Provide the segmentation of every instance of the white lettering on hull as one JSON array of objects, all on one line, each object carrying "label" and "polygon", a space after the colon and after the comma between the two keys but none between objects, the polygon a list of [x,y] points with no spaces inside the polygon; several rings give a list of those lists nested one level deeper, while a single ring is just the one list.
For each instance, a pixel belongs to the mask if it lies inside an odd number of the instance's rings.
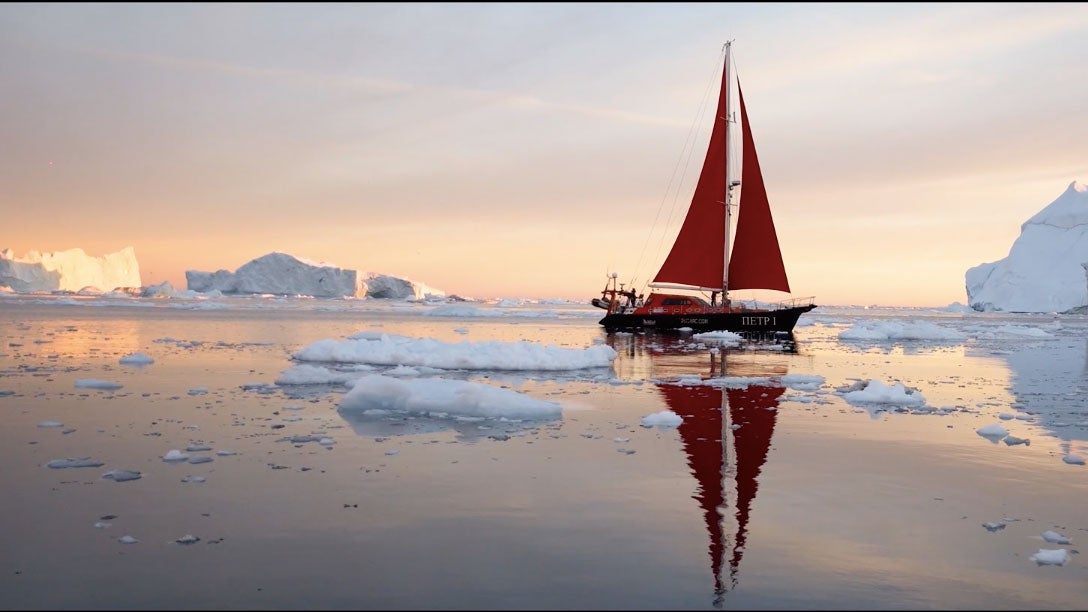
[{"label": "white lettering on hull", "polygon": [[774,326],[777,318],[769,316],[741,316],[741,324],[744,326],[760,326],[758,327]]}]

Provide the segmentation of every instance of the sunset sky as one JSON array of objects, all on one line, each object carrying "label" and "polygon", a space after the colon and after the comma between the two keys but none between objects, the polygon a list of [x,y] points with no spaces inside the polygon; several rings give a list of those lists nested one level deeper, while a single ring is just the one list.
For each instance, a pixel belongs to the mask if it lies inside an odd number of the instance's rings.
[{"label": "sunset sky", "polygon": [[[1072,181],[1088,182],[1088,3],[872,4],[655,4],[16,4],[0,4],[0,249],[58,251],[77,247],[97,257],[134,246],[145,286],[167,281],[184,290],[186,270],[232,270],[266,253],[282,252],[347,268],[405,277],[460,296],[588,299],[598,294],[610,272],[641,285],[655,273],[682,218],[706,144],[688,160],[685,145],[693,128],[706,140],[710,123],[696,117],[708,88],[715,90],[722,44],[731,39],[793,294],[827,305],[941,306],[966,301],[965,270],[1006,257],[1022,223],[1061,195]],[[687,167],[679,198],[669,190],[674,173]]]}]

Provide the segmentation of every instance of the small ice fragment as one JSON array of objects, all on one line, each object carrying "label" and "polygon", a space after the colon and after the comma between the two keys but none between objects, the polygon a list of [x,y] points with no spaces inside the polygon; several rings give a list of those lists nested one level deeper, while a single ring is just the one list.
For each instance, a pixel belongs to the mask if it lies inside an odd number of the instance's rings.
[{"label": "small ice fragment", "polygon": [[1056,565],[1063,566],[1069,557],[1069,552],[1065,549],[1039,549],[1037,553],[1032,556],[1031,560],[1035,562],[1039,565]]},{"label": "small ice fragment", "polygon": [[988,439],[995,442],[1003,438],[1009,434],[1008,430],[1001,426],[996,424],[991,424],[975,430],[977,434]]},{"label": "small ice fragment", "polygon": [[648,428],[656,426],[665,427],[672,427],[679,426],[682,422],[682,417],[670,410],[660,411],[643,417],[641,421],[642,426]]},{"label": "small ice fragment", "polygon": [[46,465],[50,468],[55,469],[86,467],[99,467],[105,464],[103,462],[94,460],[89,458],[69,458],[65,459],[57,459],[49,461]]},{"label": "small ice fragment", "polygon": [[1046,541],[1053,544],[1072,544],[1071,539],[1057,532],[1049,530],[1042,533],[1042,538]]},{"label": "small ice fragment", "polygon": [[1002,522],[988,522],[983,524],[983,527],[992,532],[1000,531],[1006,527],[1006,523]]},{"label": "small ice fragment", "polygon": [[154,359],[147,355],[142,353],[131,353],[120,358],[119,363],[123,365],[132,365],[141,366],[148,365],[154,362]]},{"label": "small ice fragment", "polygon": [[111,470],[103,474],[102,478],[109,479],[119,482],[140,479],[142,476],[141,472],[132,470]]},{"label": "small ice fragment", "polygon": [[176,543],[186,545],[192,544],[198,542],[200,538],[190,534],[187,534],[176,540],[175,539]]},{"label": "small ice fragment", "polygon": [[162,458],[163,461],[172,462],[177,462],[184,461],[189,459],[189,455],[179,450],[175,449],[170,449]]},{"label": "small ice fragment", "polygon": [[130,535],[124,535],[120,537],[119,536],[118,541],[123,544],[134,544],[140,541],[134,537]]},{"label": "small ice fragment", "polygon": [[89,388],[105,390],[115,390],[124,387],[121,384],[114,382],[95,379],[77,379],[73,385],[77,388]]}]

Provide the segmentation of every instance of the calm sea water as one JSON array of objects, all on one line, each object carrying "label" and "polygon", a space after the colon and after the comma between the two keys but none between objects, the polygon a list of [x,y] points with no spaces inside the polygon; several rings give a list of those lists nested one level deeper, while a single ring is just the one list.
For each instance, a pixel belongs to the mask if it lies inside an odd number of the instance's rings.
[{"label": "calm sea water", "polygon": [[[529,303],[507,308],[473,304],[476,316],[430,316],[431,306],[357,301],[239,298],[208,301],[6,296],[0,299],[0,440],[4,500],[0,507],[0,608],[11,609],[1081,609],[1088,600],[1088,566],[1077,548],[1088,539],[1088,467],[1065,461],[1070,455],[1088,456],[1088,410],[1085,398],[1088,321],[1079,316],[969,315],[930,310],[821,308],[802,318],[795,351],[731,349],[719,352],[683,336],[606,335],[597,324],[601,311],[586,306]],[[337,412],[343,387],[287,388],[273,385],[300,347],[364,330],[449,341],[528,341],[579,349],[605,341],[619,353],[612,368],[573,372],[449,372],[446,376],[482,382],[562,404],[562,418],[539,422],[473,422],[417,417],[366,419]],[[840,389],[866,379],[902,383],[924,396],[933,413],[849,404]],[[961,332],[966,340],[844,342],[839,334],[856,326],[919,322]],[[682,376],[779,378],[787,373],[820,377],[811,389],[760,382],[727,388],[668,384]],[[998,423],[1031,444],[1010,445],[978,435],[977,429]],[[667,409],[685,417],[680,427],[642,427],[641,418]],[[209,463],[164,462],[163,454],[206,446]],[[1065,565],[1040,565],[1031,559],[1041,549],[1070,551]],[[90,457],[100,466],[51,470],[51,460]],[[113,468],[140,471],[141,479],[118,483],[101,477]],[[120,365],[119,358],[139,351],[155,358],[146,368]],[[121,383],[115,391],[75,386],[81,378]],[[1046,542],[1047,530],[1066,535],[1071,544]]]}]

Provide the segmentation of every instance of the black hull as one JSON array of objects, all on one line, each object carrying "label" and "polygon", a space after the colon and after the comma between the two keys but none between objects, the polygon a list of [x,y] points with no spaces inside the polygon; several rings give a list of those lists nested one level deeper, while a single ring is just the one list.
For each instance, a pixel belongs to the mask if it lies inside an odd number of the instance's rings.
[{"label": "black hull", "polygon": [[738,311],[727,313],[670,315],[666,314],[641,315],[631,314],[610,314],[598,321],[608,332],[621,331],[676,331],[682,329],[690,329],[694,332],[721,331],[730,331],[745,337],[759,337],[772,336],[778,332],[791,333],[801,314],[814,309],[815,305],[802,306],[765,311]]}]

